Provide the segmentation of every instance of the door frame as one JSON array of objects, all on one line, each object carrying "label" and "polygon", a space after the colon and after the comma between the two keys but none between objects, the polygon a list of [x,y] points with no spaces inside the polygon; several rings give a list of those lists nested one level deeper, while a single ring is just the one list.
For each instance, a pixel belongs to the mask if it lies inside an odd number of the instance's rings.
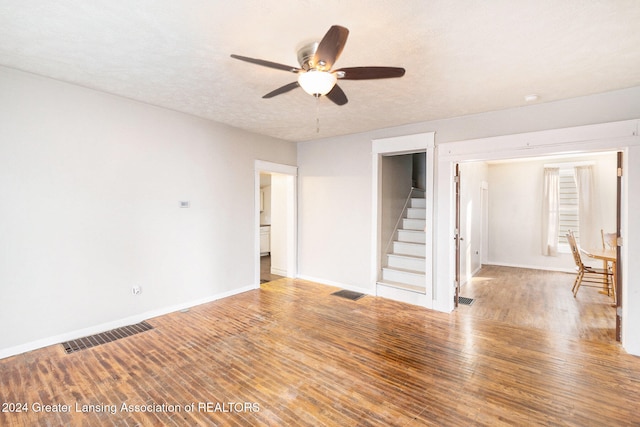
[{"label": "door frame", "polygon": [[622,342],[622,323],[623,316],[622,311],[624,294],[623,291],[623,286],[622,249],[621,243],[623,226],[622,225],[622,215],[623,197],[622,193],[624,172],[625,171],[624,162],[624,152],[620,151],[616,152],[617,158],[616,201],[616,264],[614,268],[616,269],[616,280],[614,284],[616,299],[616,331],[615,333],[616,341]]},{"label": "door frame", "polygon": [[455,283],[454,298],[454,308],[459,307],[459,302],[461,283],[461,239],[462,241],[460,220],[461,218],[461,188],[460,165],[457,161],[454,165],[454,201],[455,205],[454,222],[455,259],[455,266],[454,279]]},{"label": "door frame", "polygon": [[[434,265],[438,298],[434,300],[434,309],[449,312],[454,309],[455,275],[455,258],[456,254],[454,242],[455,230],[455,216],[454,177],[455,164],[460,162],[497,160],[565,154],[574,154],[607,151],[623,151],[625,167],[630,159],[628,154],[632,149],[637,153],[640,146],[640,138],[638,134],[639,120],[624,121],[542,131],[445,143],[438,145],[436,224],[437,235]],[[629,315],[629,300],[627,292],[629,274],[625,271],[622,276],[622,284],[623,306],[620,310],[622,318],[622,342],[630,341],[631,347],[630,351],[636,352],[638,330],[630,327],[632,320]],[[632,243],[626,244],[629,231],[628,221],[631,202],[628,196],[632,180],[626,179],[627,184],[624,189],[621,201],[622,231],[621,236],[624,244],[621,248],[620,260],[626,271],[629,248]]]},{"label": "door frame", "polygon": [[480,266],[488,264],[488,226],[489,216],[488,212],[489,190],[489,185],[487,181],[482,181],[480,189],[481,213],[481,233],[479,249],[480,248]]},{"label": "door frame", "polygon": [[372,176],[371,249],[371,274],[370,285],[374,295],[378,295],[378,288],[377,283],[383,260],[381,254],[383,244],[381,236],[382,230],[382,156],[409,154],[421,152],[426,152],[426,222],[427,226],[426,235],[426,267],[425,274],[427,279],[426,294],[415,294],[415,300],[406,301],[432,309],[433,289],[433,230],[434,194],[435,132],[417,134],[372,140]]},{"label": "door frame", "polygon": [[287,271],[286,277],[294,278],[297,277],[297,198],[297,185],[298,167],[294,166],[259,160],[255,160],[254,171],[255,175],[254,180],[254,251],[253,255],[254,261],[254,286],[256,289],[260,287],[260,199],[261,195],[260,182],[260,174],[278,174],[287,176],[288,182],[286,216],[287,241],[286,245],[287,251]]}]

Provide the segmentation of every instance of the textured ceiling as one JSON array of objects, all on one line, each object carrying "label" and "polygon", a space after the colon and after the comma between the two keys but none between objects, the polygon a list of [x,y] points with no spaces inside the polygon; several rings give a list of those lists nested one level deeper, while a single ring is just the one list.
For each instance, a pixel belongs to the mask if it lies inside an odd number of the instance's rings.
[{"label": "textured ceiling", "polygon": [[[247,130],[292,141],[301,141],[526,105],[523,96],[534,93],[539,95],[538,103],[615,90],[640,85],[640,1],[636,0],[467,0],[320,0],[90,0],[0,0],[0,65],[15,68],[217,121]],[[398,65],[408,70],[401,79],[339,82],[350,102],[340,107],[323,98],[317,101],[299,89],[268,100],[261,96],[296,79],[296,75],[231,59],[231,53],[297,66],[296,50],[305,43],[319,40],[333,23],[350,28],[349,40],[335,67]],[[316,118],[320,119],[320,132],[316,133]]]}]

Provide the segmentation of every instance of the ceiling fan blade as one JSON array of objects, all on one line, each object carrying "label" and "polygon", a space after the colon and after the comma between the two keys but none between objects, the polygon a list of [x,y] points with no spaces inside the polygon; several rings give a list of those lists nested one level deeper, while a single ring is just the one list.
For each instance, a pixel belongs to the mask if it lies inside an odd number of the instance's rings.
[{"label": "ceiling fan blade", "polygon": [[247,62],[271,68],[297,73],[300,69],[295,67],[264,60],[247,57],[233,54],[229,55],[235,59],[241,60]]},{"label": "ceiling fan blade", "polygon": [[393,78],[402,77],[405,73],[405,69],[397,67],[379,67],[354,67],[342,68],[334,71],[339,79],[350,80],[361,80],[374,79]]},{"label": "ceiling fan blade", "polygon": [[298,87],[299,87],[299,85],[297,81],[296,81],[283,86],[263,96],[262,98],[271,98],[278,95],[288,92]]},{"label": "ceiling fan blade", "polygon": [[340,106],[345,105],[348,101],[346,95],[342,89],[336,84],[332,89],[332,90],[325,95],[329,99],[336,104]]},{"label": "ceiling fan blade", "polygon": [[328,30],[328,31],[320,42],[312,60],[313,66],[317,69],[324,71],[330,70],[335,62],[337,60],[345,46],[349,32],[347,28],[335,25]]}]

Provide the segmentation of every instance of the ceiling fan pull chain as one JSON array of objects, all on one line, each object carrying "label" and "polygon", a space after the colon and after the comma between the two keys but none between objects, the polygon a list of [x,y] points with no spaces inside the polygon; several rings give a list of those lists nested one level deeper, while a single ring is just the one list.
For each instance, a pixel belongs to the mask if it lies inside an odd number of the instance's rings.
[{"label": "ceiling fan pull chain", "polygon": [[320,129],[319,120],[319,108],[320,96],[318,95],[315,96],[316,100],[316,133],[319,133]]}]

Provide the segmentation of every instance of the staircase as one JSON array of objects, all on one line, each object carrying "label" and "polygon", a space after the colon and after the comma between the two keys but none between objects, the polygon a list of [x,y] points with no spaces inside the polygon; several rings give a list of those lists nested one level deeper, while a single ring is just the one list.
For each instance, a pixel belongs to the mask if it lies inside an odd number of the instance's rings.
[{"label": "staircase", "polygon": [[426,235],[425,231],[426,223],[426,201],[423,193],[417,193],[411,198],[408,206],[404,213],[398,229],[395,234],[394,239],[385,260],[383,262],[385,266],[382,270],[381,279],[377,284],[383,286],[421,293],[426,293],[426,247],[425,243]]}]

